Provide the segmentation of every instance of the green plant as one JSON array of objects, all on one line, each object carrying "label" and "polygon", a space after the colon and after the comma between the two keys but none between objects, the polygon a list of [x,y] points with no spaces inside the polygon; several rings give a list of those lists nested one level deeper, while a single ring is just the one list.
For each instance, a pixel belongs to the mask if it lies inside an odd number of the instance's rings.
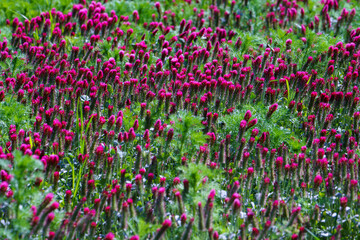
[{"label": "green plant", "polygon": [[15,125],[17,129],[28,129],[32,126],[33,120],[30,116],[31,111],[29,105],[25,105],[17,101],[14,96],[7,95],[4,100],[0,104],[0,138],[2,142],[8,140],[8,135],[5,129],[9,129],[10,125]]},{"label": "green plant", "polygon": [[172,115],[170,119],[175,123],[170,126],[174,128],[174,137],[178,140],[174,143],[176,151],[176,155],[181,158],[185,152],[190,159],[201,144],[205,144],[205,136],[203,133],[203,126],[199,117],[193,115],[191,112],[187,111],[179,110],[176,114]]},{"label": "green plant", "polygon": [[6,220],[0,222],[0,237],[3,239],[19,239],[25,236],[30,232],[31,228],[29,220],[31,219],[31,206],[36,206],[40,203],[43,193],[40,186],[34,186],[35,182],[40,180],[44,177],[42,172],[43,168],[42,162],[27,155],[23,155],[20,151],[15,151],[12,163],[6,160],[0,160],[0,167],[8,172],[12,177],[9,186],[9,191],[13,191],[13,200],[3,195],[0,196],[0,205],[1,211],[0,215],[3,220],[6,215]]}]

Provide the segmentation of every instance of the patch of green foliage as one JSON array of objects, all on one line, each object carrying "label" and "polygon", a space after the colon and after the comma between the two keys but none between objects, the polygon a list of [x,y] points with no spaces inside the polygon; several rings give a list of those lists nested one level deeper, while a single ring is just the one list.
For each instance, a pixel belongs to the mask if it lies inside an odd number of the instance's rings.
[{"label": "patch of green foliage", "polygon": [[[262,132],[269,132],[270,136],[271,146],[278,146],[284,143],[293,151],[299,151],[301,147],[304,144],[299,138],[297,129],[300,127],[300,123],[299,119],[295,117],[293,113],[291,113],[287,107],[279,105],[278,109],[273,114],[270,119],[266,119],[266,114],[269,108],[260,103],[256,105],[249,104],[244,106],[240,109],[236,109],[232,114],[228,115],[224,115],[219,118],[219,122],[225,123],[224,134],[231,134],[235,141],[239,128],[239,124],[241,120],[243,120],[245,114],[247,110],[250,110],[252,114],[252,118],[257,118],[258,122],[255,126],[259,131],[258,138]],[[248,138],[252,131],[247,131],[245,138]]]},{"label": "patch of green foliage", "polygon": [[172,126],[174,130],[174,137],[177,141],[173,144],[176,144],[176,149],[178,149],[178,156],[182,157],[186,150],[186,155],[192,156],[198,148],[206,142],[206,138],[203,132],[203,126],[199,117],[195,116],[190,112],[182,110],[171,116],[171,121],[175,122]]},{"label": "patch of green foliage", "polygon": [[6,18],[11,20],[16,17],[21,21],[28,19],[29,21],[33,18],[37,16],[42,12],[46,12],[53,8],[59,11],[67,11],[71,9],[72,3],[77,1],[69,0],[28,0],[16,1],[7,0],[0,1],[0,16],[2,16],[0,19],[0,26],[5,24]]},{"label": "patch of green foliage", "polygon": [[11,188],[14,193],[13,200],[8,199],[3,195],[0,196],[0,201],[2,204],[0,215],[8,215],[10,220],[0,222],[0,239],[18,239],[26,236],[31,231],[30,221],[32,213],[29,207],[38,205],[43,197],[43,193],[41,192],[39,187],[34,187],[33,184],[37,178],[43,178],[43,165],[40,161],[33,158],[18,151],[14,151],[14,158],[12,166],[9,165],[7,161],[0,161],[0,167],[12,175]]},{"label": "patch of green foliage", "polygon": [[4,100],[0,104],[0,138],[4,142],[7,138],[7,131],[10,125],[15,125],[17,129],[30,129],[34,120],[30,116],[31,110],[29,105],[22,104],[14,99],[17,97],[7,95]]}]

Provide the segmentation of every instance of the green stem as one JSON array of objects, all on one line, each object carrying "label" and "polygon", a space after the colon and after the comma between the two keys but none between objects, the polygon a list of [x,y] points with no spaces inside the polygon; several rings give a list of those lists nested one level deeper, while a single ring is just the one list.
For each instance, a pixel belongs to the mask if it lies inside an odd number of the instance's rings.
[{"label": "green stem", "polygon": [[67,158],[66,158],[72,170],[72,189],[74,189],[75,185],[75,181],[74,183],[75,179],[75,171],[74,166],[71,162],[69,157]]},{"label": "green stem", "polygon": [[[74,198],[78,195],[76,195],[78,191],[80,182],[81,180],[82,172],[85,166],[86,162],[85,160],[84,163],[81,165],[79,173],[77,179],[77,181],[73,196],[73,201],[74,203]],[[74,173],[73,176],[74,178]],[[74,190],[74,185],[73,188]]]}]

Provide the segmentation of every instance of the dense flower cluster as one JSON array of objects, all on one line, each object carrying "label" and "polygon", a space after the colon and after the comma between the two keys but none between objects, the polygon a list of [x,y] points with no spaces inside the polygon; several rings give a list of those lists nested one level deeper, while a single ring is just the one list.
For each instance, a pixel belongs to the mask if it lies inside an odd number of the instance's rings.
[{"label": "dense flower cluster", "polygon": [[[7,27],[13,35],[0,41],[1,80],[0,85],[0,102],[16,101],[30,108],[31,127],[25,130],[13,124],[7,129],[0,147],[1,175],[0,190],[1,224],[10,231],[19,215],[13,208],[20,200],[21,186],[40,190],[42,196],[37,200],[28,195],[23,207],[30,215],[22,219],[30,226],[16,235],[21,238],[72,239],[212,239],[252,239],[279,238],[304,239],[311,236],[340,238],[360,227],[358,219],[360,203],[359,185],[360,159],[358,153],[360,112],[359,107],[360,29],[351,28],[355,17],[355,9],[340,8],[346,4],[337,0],[324,0],[312,7],[321,11],[314,14],[306,0],[266,2],[258,5],[266,15],[262,17],[252,16],[252,1],[213,1],[210,6],[192,0],[174,4],[148,3],[152,13],[151,19],[142,19],[141,10],[119,16],[109,3],[79,1],[70,12],[60,12],[55,9],[28,20],[11,19]],[[13,175],[20,155],[29,156],[42,165],[31,172],[24,169],[23,175],[36,174],[37,178],[20,185],[21,175]],[[275,131],[290,127],[297,139],[275,141]],[[249,42],[249,36],[240,32],[252,32],[258,27],[264,43]],[[179,6],[192,10],[189,19],[182,19],[182,14],[175,11]],[[332,42],[325,50],[321,41],[327,35]],[[285,122],[278,122],[278,116],[284,113],[288,117]],[[276,124],[273,130],[263,128],[268,123]]]}]

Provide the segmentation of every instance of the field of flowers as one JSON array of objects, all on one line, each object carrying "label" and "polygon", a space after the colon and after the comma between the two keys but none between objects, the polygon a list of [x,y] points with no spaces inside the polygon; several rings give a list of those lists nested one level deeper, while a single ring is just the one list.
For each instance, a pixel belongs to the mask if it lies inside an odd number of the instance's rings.
[{"label": "field of flowers", "polygon": [[301,239],[360,239],[360,154],[359,150],[360,136],[360,76],[360,3],[356,0],[165,0],[158,2],[147,0],[63,1],[27,0],[17,1],[5,0],[0,3],[0,239],[72,240],[77,239],[134,240]]}]

